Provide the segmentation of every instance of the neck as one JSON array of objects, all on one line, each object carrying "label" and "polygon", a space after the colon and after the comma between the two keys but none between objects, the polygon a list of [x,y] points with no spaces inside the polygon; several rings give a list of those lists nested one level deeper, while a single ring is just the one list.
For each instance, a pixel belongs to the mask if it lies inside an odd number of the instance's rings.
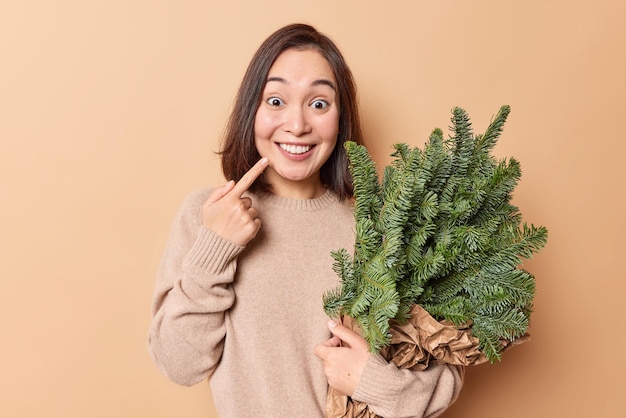
[{"label": "neck", "polygon": [[292,181],[285,179],[281,179],[281,181],[275,181],[270,183],[272,193],[278,196],[293,199],[312,199],[320,197],[326,192],[326,188],[319,179],[310,179],[298,181]]}]

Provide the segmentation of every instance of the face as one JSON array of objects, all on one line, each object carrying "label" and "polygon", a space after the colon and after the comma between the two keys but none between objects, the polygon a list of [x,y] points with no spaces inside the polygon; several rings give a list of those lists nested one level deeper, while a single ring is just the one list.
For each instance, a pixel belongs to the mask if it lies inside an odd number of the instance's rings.
[{"label": "face", "polygon": [[332,153],[337,141],[339,117],[339,107],[336,81],[330,66],[324,57],[318,52],[312,49],[301,50],[289,49],[280,54],[270,69],[259,107],[255,117],[255,145],[260,155],[269,159],[269,166],[265,172],[266,179],[270,184],[274,193],[288,197],[300,197],[309,198],[321,195],[325,191],[320,179],[320,169]]}]

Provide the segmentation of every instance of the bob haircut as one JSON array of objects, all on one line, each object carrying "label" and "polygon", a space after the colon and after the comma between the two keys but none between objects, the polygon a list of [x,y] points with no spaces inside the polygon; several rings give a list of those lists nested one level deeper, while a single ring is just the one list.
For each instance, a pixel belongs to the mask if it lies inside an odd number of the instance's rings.
[{"label": "bob haircut", "polygon": [[[356,95],[356,88],[352,74],[341,53],[332,40],[311,26],[304,24],[291,24],[276,31],[264,41],[254,55],[246,71],[235,100],[222,141],[222,149],[219,153],[222,158],[222,168],[226,179],[237,181],[261,158],[255,146],[254,122],[270,68],[281,53],[290,48],[301,49],[312,49],[318,51],[328,62],[336,79],[340,113],[337,142],[332,154],[320,169],[321,182],[342,200],[353,197],[353,186],[344,144],[348,139],[362,145],[363,141]],[[249,189],[253,192],[261,191],[270,192],[272,187],[261,175]]]}]

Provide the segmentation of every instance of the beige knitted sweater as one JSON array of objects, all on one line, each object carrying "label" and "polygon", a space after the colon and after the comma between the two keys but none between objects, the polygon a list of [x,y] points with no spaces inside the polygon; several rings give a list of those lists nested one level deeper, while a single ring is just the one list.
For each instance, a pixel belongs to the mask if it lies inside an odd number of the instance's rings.
[{"label": "beige knitted sweater", "polygon": [[[204,227],[201,221],[201,208],[211,189],[201,189],[189,195],[176,216],[157,277],[152,310],[153,318],[149,333],[149,350],[158,367],[174,382],[185,385],[196,384],[208,377],[217,411],[222,418],[313,418],[324,417],[327,386],[320,361],[314,354],[314,346],[330,337],[322,304],[322,293],[339,286],[339,278],[332,270],[331,250],[354,248],[353,209],[347,202],[341,202],[330,192],[311,200],[288,199],[269,194],[251,195],[263,224],[259,234],[245,248],[235,245]],[[462,384],[463,369],[437,365],[419,373],[401,370],[372,354],[353,397],[357,400],[367,402],[372,410],[383,417],[436,417],[457,397]]]}]

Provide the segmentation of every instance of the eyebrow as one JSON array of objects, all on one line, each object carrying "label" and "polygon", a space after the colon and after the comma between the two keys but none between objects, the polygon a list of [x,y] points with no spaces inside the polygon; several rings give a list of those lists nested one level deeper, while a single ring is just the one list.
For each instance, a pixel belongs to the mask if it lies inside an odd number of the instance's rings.
[{"label": "eyebrow", "polygon": [[[336,91],[336,87],[335,86],[330,80],[324,79],[317,79],[312,82],[310,86],[314,86],[325,85]],[[285,84],[288,84],[287,80],[281,77],[268,77],[266,83],[271,82],[277,82]]]}]

